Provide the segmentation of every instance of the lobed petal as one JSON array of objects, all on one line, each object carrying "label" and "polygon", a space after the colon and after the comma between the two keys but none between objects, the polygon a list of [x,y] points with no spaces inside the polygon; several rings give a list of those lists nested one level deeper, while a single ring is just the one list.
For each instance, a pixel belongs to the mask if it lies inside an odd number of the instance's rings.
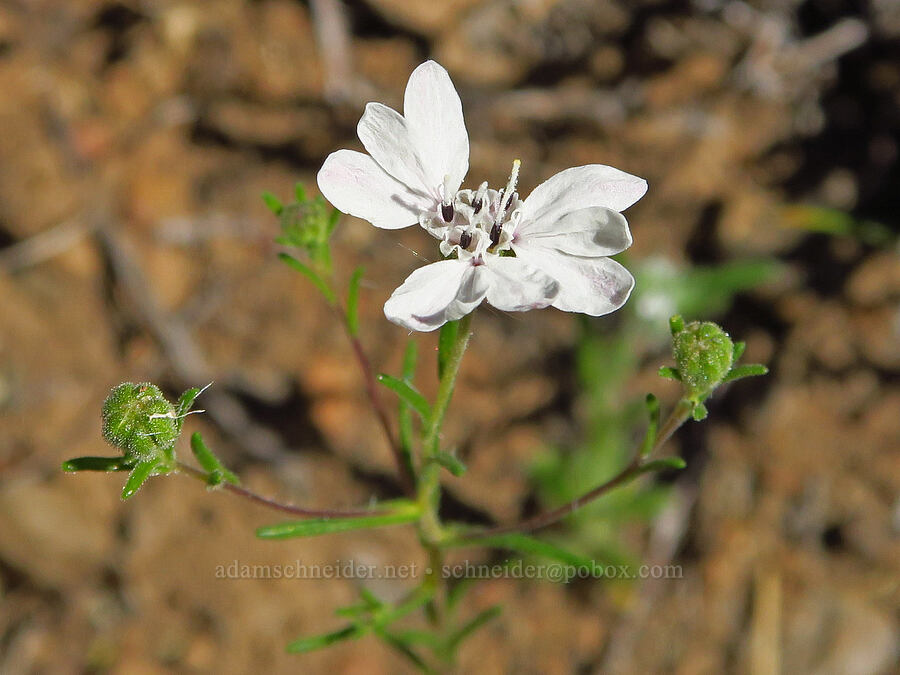
[{"label": "lobed petal", "polygon": [[522,207],[522,223],[537,224],[544,222],[554,223],[567,213],[591,207],[604,207],[617,212],[623,211],[643,196],[648,188],[645,180],[611,167],[603,165],[587,165],[566,169],[556,174],[540,185],[528,196]]},{"label": "lobed petal", "polygon": [[423,193],[415,192],[386,173],[374,159],[362,153],[349,150],[340,150],[328,156],[317,176],[317,182],[322,195],[340,211],[367,220],[377,227],[385,229],[398,229],[417,224],[421,211],[434,205]]},{"label": "lobed petal", "polygon": [[432,331],[449,321],[458,320],[475,309],[483,300],[487,291],[488,280],[483,266],[474,266],[463,260],[446,260],[427,265],[416,270],[393,293],[384,306],[385,316],[391,321],[412,330],[426,332]]},{"label": "lobed petal", "polygon": [[515,257],[497,257],[491,259],[483,265],[488,275],[487,302],[496,308],[505,311],[523,311],[547,307],[553,302],[559,291],[559,283],[539,269]]},{"label": "lobed petal", "polygon": [[375,161],[392,177],[415,190],[430,193],[437,199],[436,184],[429,185],[426,181],[426,173],[423,167],[423,162],[416,150],[406,121],[401,115],[392,109],[379,103],[368,103],[357,127],[357,133],[365,148]]},{"label": "lobed petal", "polygon": [[567,254],[589,257],[610,256],[627,249],[633,242],[625,217],[610,208],[602,207],[592,207],[564,213],[554,221],[544,219],[537,221],[521,221],[516,229],[513,246],[515,251],[523,247],[554,249]]},{"label": "lobed petal", "polygon": [[434,61],[427,61],[416,68],[411,75],[405,91],[404,104],[404,116],[415,151],[422,163],[426,184],[431,187],[443,186],[445,177],[449,175],[449,189],[454,193],[458,190],[468,170],[469,152],[469,142],[463,116],[461,101],[446,70]]},{"label": "lobed petal", "polygon": [[591,258],[574,256],[550,249],[524,249],[517,252],[517,258],[540,269],[559,283],[559,292],[551,305],[561,310],[587,314],[593,316],[601,316],[619,309],[627,300],[634,286],[634,280],[631,274],[620,264],[608,258],[602,257]]}]

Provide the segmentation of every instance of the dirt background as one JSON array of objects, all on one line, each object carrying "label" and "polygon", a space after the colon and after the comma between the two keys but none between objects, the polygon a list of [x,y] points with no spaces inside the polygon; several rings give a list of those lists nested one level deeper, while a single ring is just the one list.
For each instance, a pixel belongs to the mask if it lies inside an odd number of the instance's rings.
[{"label": "dirt background", "polygon": [[[461,92],[472,142],[471,177],[502,183],[513,157],[522,158],[522,193],[563,167],[601,161],[647,178],[652,189],[628,214],[635,240],[633,259],[656,255],[693,265],[771,254],[787,265],[779,281],[740,297],[722,323],[748,343],[748,360],[770,363],[772,375],[731,389],[711,403],[711,421],[684,428],[675,440],[690,462],[662,519],[632,534],[647,560],[682,564],[683,580],[629,584],[558,584],[499,580],[481,584],[470,595],[474,610],[502,601],[505,614],[464,646],[459,670],[480,673],[890,673],[898,669],[900,541],[900,270],[895,239],[811,233],[786,205],[802,203],[838,209],[896,230],[900,211],[900,4],[892,0],[647,1],[567,0],[352,0],[336,15],[334,2],[6,0],[0,11],[0,672],[310,672],[395,673],[407,665],[371,639],[300,657],[283,654],[283,644],[300,635],[337,628],[332,609],[355,598],[354,581],[216,580],[217,564],[355,561],[374,564],[420,560],[413,534],[403,529],[274,544],[255,540],[253,528],[278,519],[259,508],[178,477],[155,481],[123,505],[118,476],[60,473],[62,459],[104,453],[97,412],[109,388],[122,380],[158,381],[170,392],[216,380],[204,403],[210,414],[191,420],[255,489],[308,505],[347,506],[396,493],[389,455],[362,397],[342,334],[304,280],[274,260],[276,224],[258,198],[263,189],[287,196],[298,179],[313,187],[316,168],[330,150],[357,146],[354,126],[367,99],[399,106],[408,73],[427,56],[445,64]],[[525,468],[543,441],[577,440],[580,418],[570,390],[576,323],[563,313],[547,311],[517,317],[481,311],[447,433],[466,441],[469,476],[450,485],[455,510],[511,520],[530,504]],[[342,272],[366,264],[362,325],[377,368],[396,372],[406,335],[381,317],[381,304],[429,246],[420,232],[386,233],[346,218],[336,238]],[[632,384],[634,396],[651,388],[671,401],[678,391],[652,376],[667,356],[652,351]],[[391,598],[403,593],[404,582],[377,582],[372,589]],[[434,336],[421,337],[422,353],[433,348]]]}]

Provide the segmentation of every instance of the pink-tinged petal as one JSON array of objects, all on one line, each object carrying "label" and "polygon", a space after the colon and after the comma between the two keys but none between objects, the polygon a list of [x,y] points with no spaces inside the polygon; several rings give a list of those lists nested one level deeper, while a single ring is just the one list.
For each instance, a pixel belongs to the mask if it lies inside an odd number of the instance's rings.
[{"label": "pink-tinged petal", "polygon": [[357,133],[365,148],[375,161],[392,177],[416,191],[432,195],[436,200],[440,194],[435,191],[436,185],[427,185],[425,178],[425,172],[422,161],[417,154],[405,119],[398,113],[392,109],[379,103],[368,103],[364,113],[357,126]]},{"label": "pink-tinged petal", "polygon": [[414,192],[390,176],[369,155],[349,150],[340,150],[328,156],[317,176],[318,186],[324,197],[340,211],[367,220],[377,227],[387,229],[400,229],[418,223],[419,213],[426,208],[433,207],[433,202],[422,195]]},{"label": "pink-tinged petal", "polygon": [[566,169],[556,174],[540,185],[527,197],[522,208],[522,216],[523,222],[538,224],[542,221],[556,222],[563,214],[578,210],[593,207],[605,207],[617,212],[623,211],[643,196],[648,188],[645,180],[611,167],[603,165],[588,165]]},{"label": "pink-tinged petal", "polygon": [[515,257],[492,257],[483,267],[489,272],[489,287],[487,293],[487,302],[496,308],[505,311],[523,311],[547,307],[554,301],[559,290],[559,283],[539,269]]},{"label": "pink-tinged petal", "polygon": [[554,221],[544,219],[537,221],[522,221],[516,230],[513,242],[513,249],[518,250],[523,247],[538,248],[549,248],[573,255],[589,257],[610,256],[625,250],[632,244],[632,239],[625,216],[607,207],[592,207],[566,213]]},{"label": "pink-tinged petal", "polygon": [[484,272],[484,266],[474,266],[465,261],[455,260],[445,260],[422,267],[414,271],[392,295],[384,305],[385,316],[391,321],[411,330],[425,332],[433,331],[448,321],[458,320],[475,309],[483,300],[487,291],[487,276]]},{"label": "pink-tinged petal", "polygon": [[427,185],[437,187],[443,185],[445,176],[449,176],[449,187],[451,192],[457,192],[468,170],[469,152],[469,141],[464,121],[461,102],[446,70],[434,61],[427,61],[416,68],[411,75],[406,88],[404,102],[404,116],[417,154],[423,164]]},{"label": "pink-tinged petal", "polygon": [[553,306],[564,311],[576,312],[596,316],[607,314],[620,308],[627,300],[634,286],[634,280],[631,274],[617,262],[605,257],[589,258],[573,256],[549,249],[526,249],[517,252],[517,258],[540,269],[559,282],[559,292],[553,302]]}]

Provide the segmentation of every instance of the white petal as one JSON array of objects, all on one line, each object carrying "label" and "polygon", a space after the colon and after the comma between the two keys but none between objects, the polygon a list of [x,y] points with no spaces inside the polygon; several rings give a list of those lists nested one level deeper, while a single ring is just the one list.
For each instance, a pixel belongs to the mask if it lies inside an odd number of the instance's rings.
[{"label": "white petal", "polygon": [[411,75],[406,88],[404,102],[404,116],[418,155],[422,161],[428,186],[443,186],[445,176],[449,176],[449,187],[451,192],[457,192],[468,169],[469,143],[464,121],[461,102],[446,70],[434,61],[427,61],[416,68]]},{"label": "white petal", "polygon": [[634,279],[628,271],[618,263],[608,258],[589,258],[573,256],[548,249],[527,249],[517,252],[518,259],[538,267],[559,282],[559,292],[552,305],[560,310],[582,313],[594,316],[607,314],[621,307],[627,300],[634,286]]},{"label": "white petal", "polygon": [[391,176],[416,191],[421,191],[436,198],[435,185],[428,185],[425,181],[425,172],[420,159],[416,153],[405,119],[398,113],[392,109],[379,103],[368,103],[357,127],[357,133],[365,148],[376,162]]},{"label": "white petal", "polygon": [[367,220],[377,227],[387,229],[397,229],[418,223],[419,212],[434,205],[422,195],[410,191],[407,187],[390,176],[369,155],[349,150],[340,150],[328,156],[317,176],[318,186],[324,197],[340,211]]},{"label": "white petal", "polygon": [[601,207],[592,207],[563,214],[555,222],[544,219],[536,222],[522,220],[516,230],[513,247],[517,251],[520,247],[551,248],[566,253],[588,257],[609,256],[623,251],[632,244],[632,238],[625,217],[609,208]]},{"label": "white petal", "polygon": [[496,308],[505,311],[525,311],[549,306],[557,295],[560,285],[544,272],[516,257],[498,257],[490,259],[483,267],[489,271],[489,288],[487,292],[487,302]]},{"label": "white petal", "polygon": [[465,261],[445,260],[422,267],[414,271],[392,295],[384,305],[384,313],[389,320],[412,330],[426,332],[434,330],[447,322],[459,319],[475,309],[484,298],[487,291],[487,276],[484,272],[484,266],[474,266]]},{"label": "white petal", "polygon": [[570,168],[556,174],[540,185],[530,194],[523,204],[522,213],[523,221],[538,223],[542,221],[556,222],[565,213],[591,207],[605,207],[618,212],[622,211],[642,197],[647,189],[647,182],[640,178],[605,165],[589,165]]}]

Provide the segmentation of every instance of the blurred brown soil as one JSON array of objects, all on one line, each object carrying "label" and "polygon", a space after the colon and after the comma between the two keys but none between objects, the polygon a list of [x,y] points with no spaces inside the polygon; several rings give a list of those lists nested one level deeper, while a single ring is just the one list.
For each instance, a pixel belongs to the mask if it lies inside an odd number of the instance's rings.
[{"label": "blurred brown soil", "polygon": [[[707,263],[757,255],[780,256],[789,271],[781,281],[742,297],[723,323],[748,342],[747,359],[771,364],[772,376],[733,388],[711,403],[711,421],[688,428],[675,439],[692,465],[676,485],[678,497],[659,523],[632,533],[648,557],[683,565],[684,579],[630,584],[571,584],[498,580],[481,583],[471,594],[472,612],[501,602],[506,612],[464,646],[460,672],[765,673],[895,673],[900,641],[900,388],[900,271],[895,250],[804,231],[782,217],[785,202],[806,200],[896,225],[900,72],[900,14],[893,3],[873,1],[860,13],[837,2],[695,3],[552,0],[348,1],[349,53],[317,48],[315,16],[306,2],[16,0],[0,9],[0,672],[405,672],[406,664],[371,639],[300,657],[283,653],[289,639],[338,627],[332,609],[355,598],[355,581],[216,580],[215,567],[232,563],[423,563],[413,533],[403,528],[274,544],[254,539],[253,529],[279,517],[179,477],[153,481],[129,503],[118,502],[118,476],[61,474],[63,458],[104,453],[97,412],[109,388],[122,380],[158,381],[171,393],[215,379],[206,416],[191,419],[255,490],[314,506],[349,506],[396,493],[390,461],[335,322],[303,279],[274,260],[276,225],[258,198],[263,189],[287,196],[297,180],[313,189],[317,166],[332,149],[357,146],[354,127],[366,99],[399,106],[408,73],[426,56],[443,62],[460,88],[472,141],[471,178],[502,182],[514,157],[522,158],[522,192],[564,167],[600,161],[648,178],[651,192],[627,214],[635,237],[633,260],[657,254],[684,263]],[[516,317],[481,310],[446,434],[461,441],[470,469],[464,480],[447,480],[458,508],[506,521],[520,514],[531,489],[524,470],[545,442],[577,440],[580,420],[559,363],[569,364],[577,330],[570,316],[550,310]],[[386,233],[347,218],[336,236],[341,273],[366,265],[361,326],[377,369],[397,372],[406,334],[383,319],[380,305],[407,273],[435,252],[421,232]],[[630,388],[635,396],[651,388],[672,400],[677,391],[652,377],[667,355],[652,352]],[[432,393],[434,336],[420,336],[423,389]],[[407,583],[378,580],[374,592],[398,598]]]}]

